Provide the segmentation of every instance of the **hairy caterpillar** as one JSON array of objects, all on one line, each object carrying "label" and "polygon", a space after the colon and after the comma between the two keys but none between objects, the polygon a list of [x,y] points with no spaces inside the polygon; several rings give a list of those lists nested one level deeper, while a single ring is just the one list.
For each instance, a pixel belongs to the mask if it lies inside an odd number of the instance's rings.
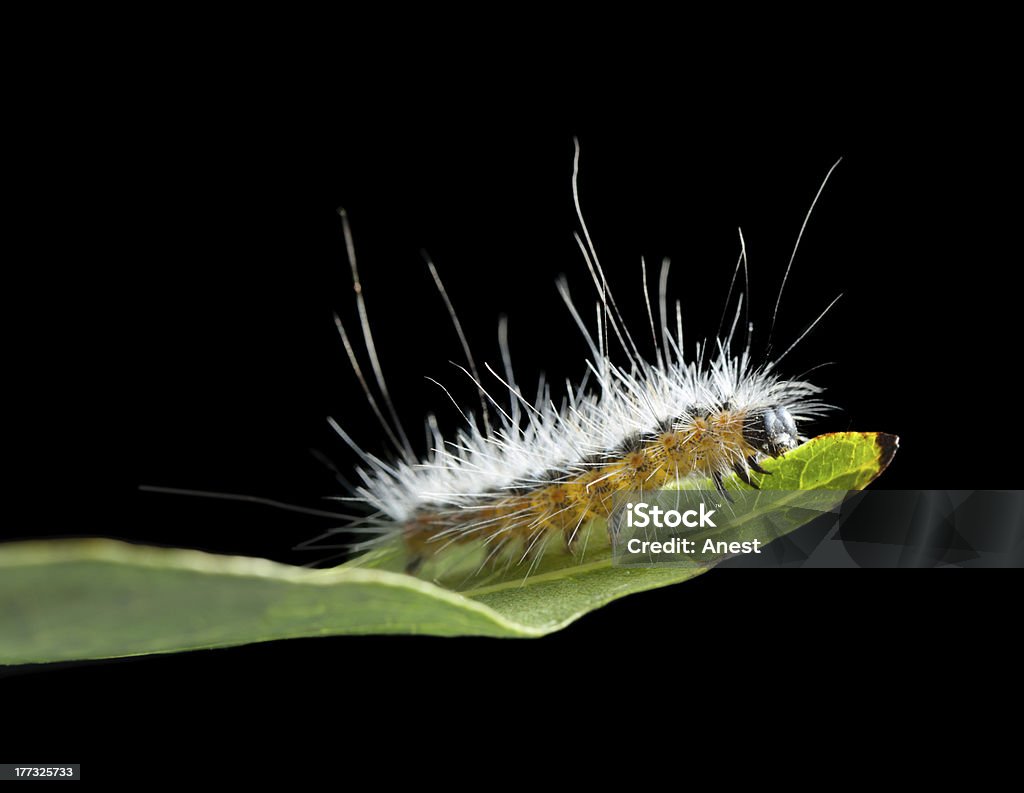
[{"label": "hairy caterpillar", "polygon": [[[613,297],[581,210],[578,188],[580,148],[575,144],[572,190],[580,230],[575,236],[597,295],[593,320],[575,304],[565,278],[557,287],[590,352],[583,381],[556,399],[544,379],[529,400],[521,391],[512,367],[506,323],[499,324],[502,371],[483,365],[497,387],[488,390],[435,266],[426,262],[453,320],[467,363],[461,369],[479,394],[480,412],[461,408],[446,387],[435,381],[461,412],[465,423],[452,440],[443,437],[432,415],[426,421],[433,444],[427,457],[417,457],[393,406],[371,333],[347,216],[341,213],[365,349],[374,388],[341,319],[336,321],[348,358],[369,402],[395,453],[392,460],[364,451],[333,418],[330,425],[364,462],[357,470],[360,481],[349,500],[365,505],[370,513],[348,529],[372,535],[357,548],[402,545],[406,570],[414,573],[425,563],[462,547],[474,549],[473,573],[497,566],[528,565],[527,576],[544,557],[556,551],[583,558],[592,521],[608,517],[616,492],[656,490],[680,479],[707,479],[728,500],[724,479],[733,474],[752,487],[751,472],[764,473],[758,460],[780,456],[806,439],[799,430],[830,408],[818,399],[821,389],[809,382],[782,378],[775,368],[831,308],[834,300],[780,356],[757,362],[751,352],[752,324],[745,319],[743,348],[734,353],[745,293],[740,289],[729,332],[710,343],[696,343],[691,359],[685,353],[681,304],[677,299],[672,320],[668,311],[668,261],[663,262],[658,280],[657,323],[648,288],[646,264],[641,260],[645,302],[655,360],[644,358]],[[746,280],[746,256],[741,234],[741,248],[726,301],[727,307],[741,269]],[[830,175],[830,168],[804,221],[804,227]],[[775,307],[775,313],[792,264],[791,256]],[[613,363],[613,351],[626,362]]]}]

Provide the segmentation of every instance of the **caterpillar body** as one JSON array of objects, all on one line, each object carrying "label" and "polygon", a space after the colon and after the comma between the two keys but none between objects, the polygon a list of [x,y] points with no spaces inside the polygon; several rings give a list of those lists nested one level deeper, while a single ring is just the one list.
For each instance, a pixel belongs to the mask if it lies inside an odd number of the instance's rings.
[{"label": "caterpillar body", "polygon": [[[348,357],[372,408],[397,453],[390,459],[364,451],[333,418],[330,424],[363,461],[357,472],[360,481],[348,499],[366,506],[370,513],[348,529],[371,534],[357,549],[401,546],[409,573],[457,549],[472,549],[472,573],[524,565],[528,576],[544,557],[557,553],[583,560],[591,527],[609,516],[616,493],[655,490],[686,479],[707,480],[728,500],[724,479],[734,474],[748,486],[757,486],[752,473],[765,474],[758,461],[784,454],[806,440],[800,430],[828,410],[818,385],[777,375],[776,366],[820,320],[835,301],[776,359],[757,361],[751,353],[752,324],[744,318],[745,343],[733,353],[745,293],[739,289],[729,332],[711,343],[695,343],[692,359],[685,355],[681,304],[675,300],[674,323],[669,319],[667,293],[669,262],[664,260],[660,272],[656,323],[643,260],[643,292],[655,354],[652,361],[642,356],[610,290],[583,217],[578,194],[579,143],[575,143],[572,189],[580,231],[575,236],[597,295],[594,320],[586,321],[562,277],[557,287],[590,352],[583,381],[556,400],[543,378],[532,400],[523,395],[512,368],[506,322],[498,326],[503,371],[484,366],[499,388],[487,390],[435,266],[426,261],[457,329],[468,367],[460,367],[479,394],[480,412],[459,409],[466,423],[453,439],[444,438],[433,415],[426,420],[433,447],[425,457],[417,457],[394,410],[370,330],[348,221],[341,211],[363,336],[377,389],[372,389],[343,323],[335,317]],[[747,273],[743,236],[726,303],[727,308],[740,272]],[[793,251],[830,175],[829,170],[808,212]],[[625,362],[613,363],[612,349]]]}]

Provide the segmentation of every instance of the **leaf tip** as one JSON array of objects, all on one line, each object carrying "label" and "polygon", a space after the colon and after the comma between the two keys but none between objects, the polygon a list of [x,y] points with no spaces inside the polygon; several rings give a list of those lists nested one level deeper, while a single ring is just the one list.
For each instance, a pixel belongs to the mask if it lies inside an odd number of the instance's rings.
[{"label": "leaf tip", "polygon": [[894,457],[899,447],[899,437],[894,434],[884,433],[878,432],[875,439],[879,451],[878,466],[878,474],[881,474],[888,466]]}]

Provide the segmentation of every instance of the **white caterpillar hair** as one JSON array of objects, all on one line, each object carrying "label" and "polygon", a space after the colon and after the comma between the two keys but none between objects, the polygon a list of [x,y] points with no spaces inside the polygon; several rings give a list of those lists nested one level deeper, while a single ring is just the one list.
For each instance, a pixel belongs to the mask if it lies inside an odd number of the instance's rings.
[{"label": "white caterpillar hair", "polygon": [[[623,320],[610,290],[581,211],[578,190],[579,144],[575,143],[572,190],[581,233],[576,238],[598,296],[594,321],[589,326],[573,300],[564,277],[557,286],[590,351],[583,381],[556,400],[543,378],[531,400],[523,396],[513,372],[505,320],[499,326],[502,373],[485,364],[501,396],[486,388],[447,293],[432,262],[427,263],[457,330],[469,368],[460,367],[479,392],[480,412],[464,410],[439,382],[466,421],[454,438],[444,438],[433,415],[426,420],[434,444],[425,458],[417,457],[393,408],[370,330],[347,217],[341,212],[366,351],[377,387],[374,394],[340,318],[335,317],[348,357],[373,410],[398,454],[389,459],[364,451],[335,420],[330,424],[363,461],[351,499],[367,506],[370,513],[357,528],[375,535],[363,548],[402,537],[410,550],[410,569],[452,544],[481,541],[490,559],[508,556],[522,561],[543,552],[552,537],[561,536],[570,551],[582,525],[592,518],[607,517],[612,493],[621,489],[650,490],[687,477],[709,478],[727,499],[723,479],[733,473],[752,486],[751,471],[762,472],[758,460],[781,455],[806,439],[798,429],[830,408],[816,397],[822,390],[808,381],[783,379],[775,372],[778,364],[826,314],[835,299],[787,350],[770,362],[755,363],[751,354],[752,325],[744,318],[745,341],[737,354],[733,350],[745,292],[739,290],[730,331],[712,344],[695,344],[693,358],[685,356],[680,302],[675,302],[674,327],[670,327],[667,301],[669,262],[661,263],[656,323],[642,259],[644,295],[655,359],[644,359]],[[747,274],[745,247],[740,233],[740,250],[726,302],[728,307],[741,268]],[[793,250],[794,257],[808,220],[835,165],[831,166],[810,208]],[[623,350],[625,364],[613,363],[610,346]],[[775,306],[775,314],[793,261],[791,256]]]}]

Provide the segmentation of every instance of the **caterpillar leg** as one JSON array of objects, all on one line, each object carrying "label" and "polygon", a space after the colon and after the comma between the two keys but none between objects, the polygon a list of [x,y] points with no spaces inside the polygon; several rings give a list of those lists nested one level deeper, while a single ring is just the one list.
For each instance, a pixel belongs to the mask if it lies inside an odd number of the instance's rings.
[{"label": "caterpillar leg", "polygon": [[745,484],[754,489],[759,489],[759,486],[751,479],[750,472],[752,466],[748,463],[738,462],[733,465],[733,470],[737,475]]},{"label": "caterpillar leg", "polygon": [[712,475],[713,482],[717,491],[724,499],[730,503],[735,503],[734,498],[729,494],[724,485],[723,476],[720,471],[715,471]]},{"label": "caterpillar leg", "polygon": [[755,458],[752,457],[747,460],[749,468],[760,474],[767,475],[771,475],[771,473],[759,465]]}]

